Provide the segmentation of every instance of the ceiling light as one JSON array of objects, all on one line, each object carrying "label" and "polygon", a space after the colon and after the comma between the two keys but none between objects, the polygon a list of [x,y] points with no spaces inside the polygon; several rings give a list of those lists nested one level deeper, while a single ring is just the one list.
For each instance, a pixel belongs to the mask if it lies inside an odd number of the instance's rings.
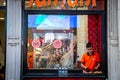
[{"label": "ceiling light", "polygon": [[35,3],[33,3],[33,6],[35,6]]},{"label": "ceiling light", "polygon": [[3,4],[5,7],[6,3],[6,2],[4,2]]},{"label": "ceiling light", "polygon": [[0,18],[0,20],[4,20],[4,18]]}]

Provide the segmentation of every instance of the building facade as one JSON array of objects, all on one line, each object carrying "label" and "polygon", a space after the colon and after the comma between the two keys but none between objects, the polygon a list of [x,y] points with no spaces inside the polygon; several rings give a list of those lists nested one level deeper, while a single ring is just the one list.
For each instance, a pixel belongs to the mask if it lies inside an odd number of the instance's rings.
[{"label": "building facade", "polygon": [[[7,11],[6,32],[6,71],[5,80],[22,80],[21,78],[22,74],[23,76],[21,68],[23,66],[22,61],[24,60],[22,56],[22,51],[25,43],[23,39],[24,38],[23,35],[24,35],[23,32],[23,15],[24,17],[22,7],[23,4],[21,0],[7,0]],[[120,64],[120,51],[119,53],[120,45],[120,32],[119,34],[120,26],[120,5],[119,7],[120,0],[112,1],[114,0],[107,0],[107,33],[107,57],[104,58],[107,58],[107,70],[106,70],[108,74],[107,73],[107,78],[104,80],[120,80],[120,75],[119,77],[120,72],[120,68],[119,70]]]}]

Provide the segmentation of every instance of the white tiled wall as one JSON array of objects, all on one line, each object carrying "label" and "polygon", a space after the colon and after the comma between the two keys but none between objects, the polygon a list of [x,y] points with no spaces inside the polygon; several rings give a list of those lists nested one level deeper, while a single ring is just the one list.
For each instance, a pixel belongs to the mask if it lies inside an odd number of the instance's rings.
[{"label": "white tiled wall", "polygon": [[86,45],[88,38],[88,29],[87,31],[88,25],[87,27],[88,23],[87,24],[88,20],[88,16],[87,15],[83,15],[78,17],[80,20],[80,26],[81,27],[77,28],[77,49],[78,47],[77,51],[79,58],[78,60],[80,60],[82,55],[83,55],[84,52],[85,54],[86,49],[85,45]]}]

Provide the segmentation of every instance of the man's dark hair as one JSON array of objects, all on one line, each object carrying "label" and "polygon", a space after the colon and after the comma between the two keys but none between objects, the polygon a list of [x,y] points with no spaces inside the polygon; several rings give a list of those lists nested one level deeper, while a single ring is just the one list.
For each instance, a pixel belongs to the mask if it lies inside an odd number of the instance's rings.
[{"label": "man's dark hair", "polygon": [[89,41],[86,45],[86,48],[93,47],[93,44],[90,42]]}]

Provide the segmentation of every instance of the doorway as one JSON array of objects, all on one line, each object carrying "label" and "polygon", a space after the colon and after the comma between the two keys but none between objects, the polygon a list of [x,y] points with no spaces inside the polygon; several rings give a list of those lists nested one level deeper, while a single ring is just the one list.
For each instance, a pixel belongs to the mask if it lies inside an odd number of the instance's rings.
[{"label": "doorway", "polygon": [[5,10],[0,10],[0,80],[6,80],[4,79],[5,77]]}]

